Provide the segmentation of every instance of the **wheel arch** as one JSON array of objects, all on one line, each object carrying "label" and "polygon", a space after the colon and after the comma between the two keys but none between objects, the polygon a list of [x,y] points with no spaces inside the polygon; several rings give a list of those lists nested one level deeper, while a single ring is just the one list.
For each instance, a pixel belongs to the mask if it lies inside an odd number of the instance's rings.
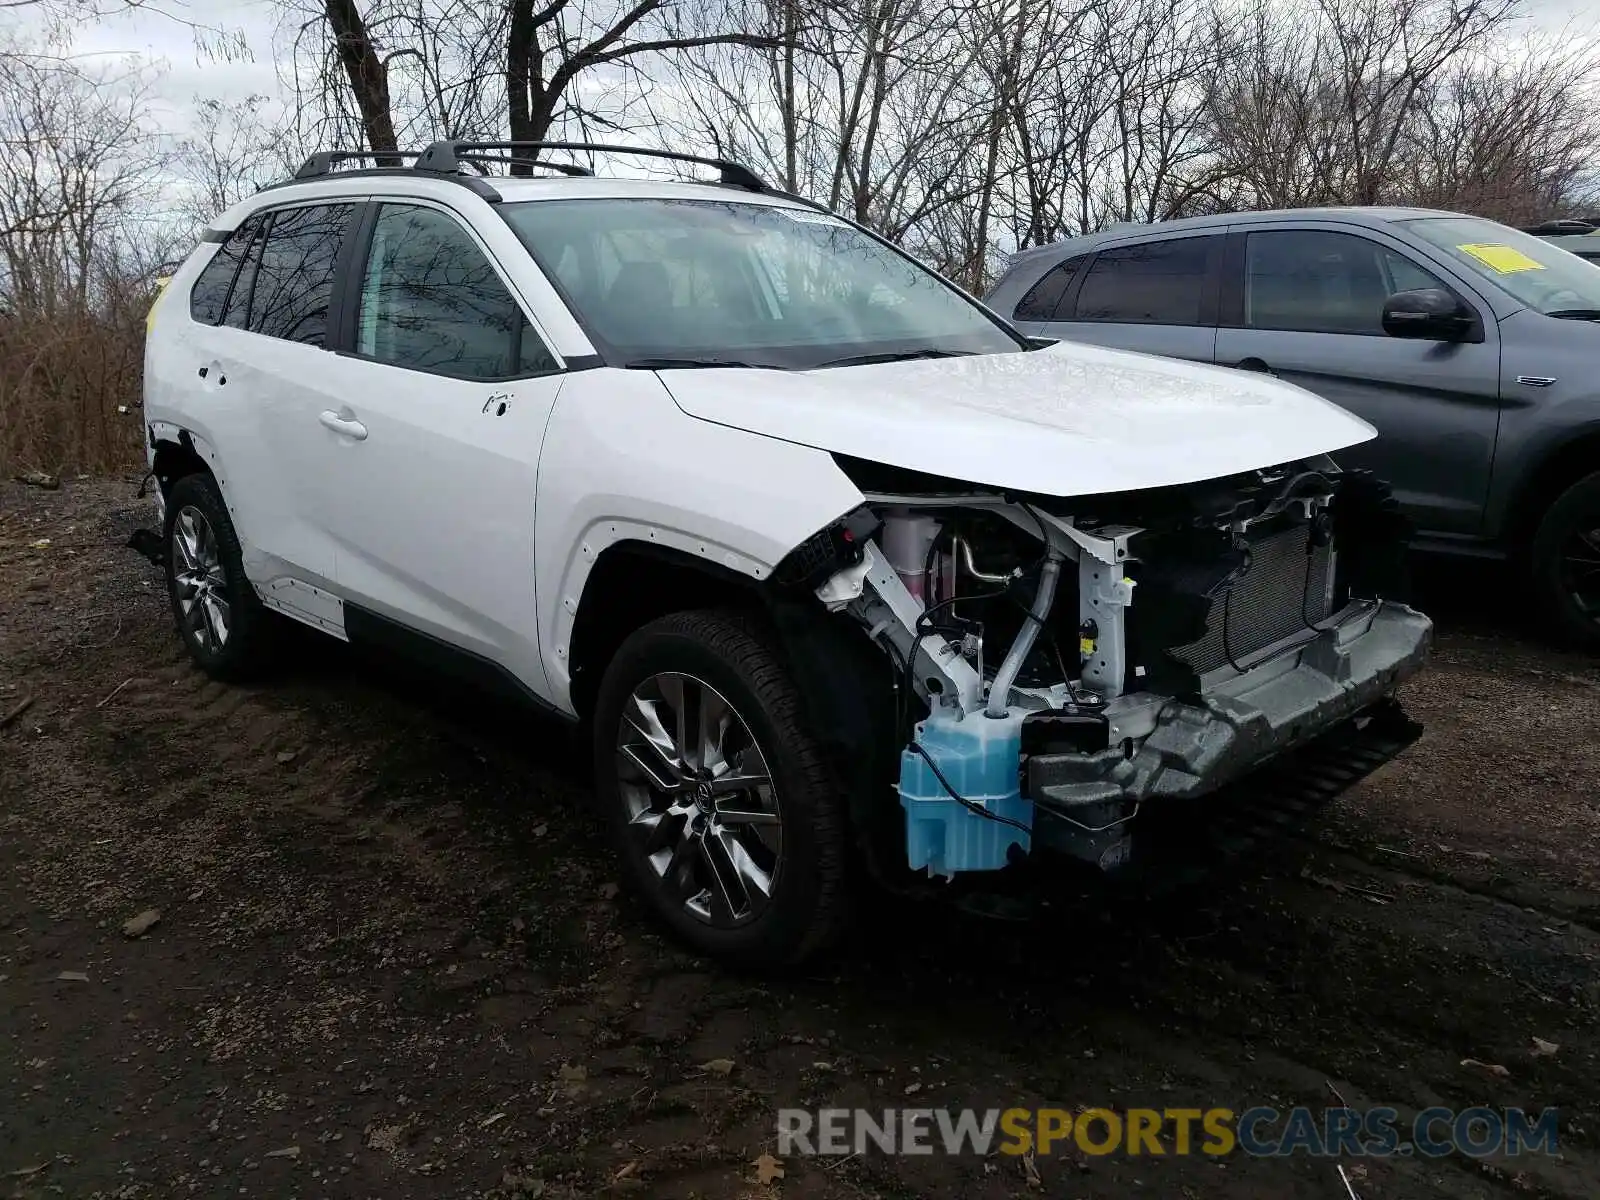
[{"label": "wheel arch", "polygon": [[1528,546],[1540,522],[1553,503],[1569,488],[1581,479],[1600,471],[1600,420],[1588,424],[1534,457],[1513,489],[1499,531],[1500,539],[1514,552]]}]

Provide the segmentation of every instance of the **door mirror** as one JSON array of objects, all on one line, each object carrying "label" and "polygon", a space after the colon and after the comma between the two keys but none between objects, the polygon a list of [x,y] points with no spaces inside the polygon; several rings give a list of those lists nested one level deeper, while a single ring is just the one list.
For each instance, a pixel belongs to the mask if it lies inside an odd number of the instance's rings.
[{"label": "door mirror", "polygon": [[1396,337],[1442,341],[1468,340],[1476,325],[1476,319],[1470,310],[1451,293],[1441,288],[1424,288],[1400,292],[1390,296],[1382,308],[1382,327],[1388,335]]}]

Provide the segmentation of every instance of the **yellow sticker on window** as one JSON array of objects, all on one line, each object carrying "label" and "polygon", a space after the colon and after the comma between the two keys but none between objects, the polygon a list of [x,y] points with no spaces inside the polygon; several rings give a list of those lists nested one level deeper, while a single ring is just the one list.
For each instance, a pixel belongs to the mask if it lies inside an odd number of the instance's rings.
[{"label": "yellow sticker on window", "polygon": [[1507,274],[1530,270],[1545,270],[1544,265],[1516,248],[1502,244],[1463,244],[1456,248],[1470,255],[1497,273]]}]

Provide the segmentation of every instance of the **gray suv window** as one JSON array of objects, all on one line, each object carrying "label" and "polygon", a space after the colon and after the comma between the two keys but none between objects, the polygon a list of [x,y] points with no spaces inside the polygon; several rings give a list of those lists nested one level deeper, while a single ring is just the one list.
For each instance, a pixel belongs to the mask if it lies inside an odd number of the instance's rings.
[{"label": "gray suv window", "polygon": [[1405,257],[1366,238],[1341,232],[1310,230],[1253,231],[1247,237],[1244,320],[1247,328],[1352,334],[1382,335],[1382,309],[1387,298],[1395,292],[1446,286],[1435,277]]},{"label": "gray suv window", "polygon": [[1058,311],[1076,276],[1090,256],[1085,253],[1056,265],[1034,284],[1017,303],[1013,316],[1015,320],[1041,322],[1056,319]]},{"label": "gray suv window", "polygon": [[1076,320],[1199,326],[1209,283],[1209,266],[1214,245],[1221,241],[1221,237],[1209,236],[1158,241],[1112,248],[1099,252],[1087,273],[1077,299],[1074,315]]}]

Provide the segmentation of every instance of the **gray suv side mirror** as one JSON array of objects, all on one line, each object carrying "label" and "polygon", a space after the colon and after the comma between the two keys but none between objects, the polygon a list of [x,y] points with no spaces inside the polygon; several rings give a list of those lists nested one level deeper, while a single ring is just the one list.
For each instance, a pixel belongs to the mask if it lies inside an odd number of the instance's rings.
[{"label": "gray suv side mirror", "polygon": [[1460,300],[1448,291],[1436,287],[1399,292],[1390,296],[1382,308],[1382,326],[1386,334],[1395,337],[1441,341],[1479,341],[1482,336],[1472,337],[1477,328],[1477,318]]}]

